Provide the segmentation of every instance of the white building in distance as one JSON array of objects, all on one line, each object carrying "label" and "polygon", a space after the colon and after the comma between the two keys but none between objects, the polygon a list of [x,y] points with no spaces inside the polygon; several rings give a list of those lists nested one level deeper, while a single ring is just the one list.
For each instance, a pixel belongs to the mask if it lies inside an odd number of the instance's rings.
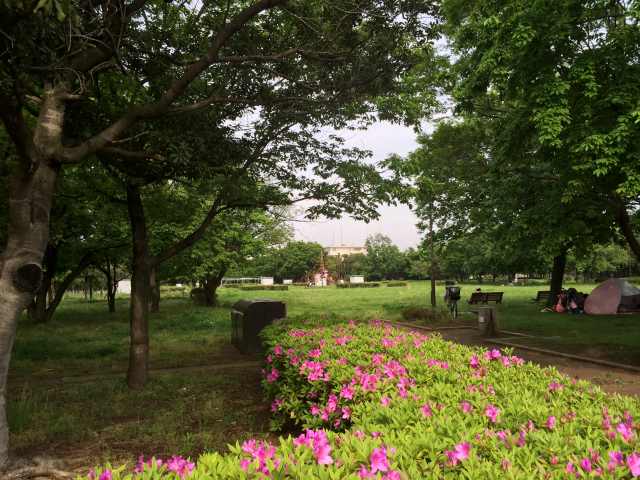
[{"label": "white building in distance", "polygon": [[354,246],[341,245],[337,246],[331,246],[326,248],[327,256],[346,256],[358,254],[362,254],[366,255],[367,251],[366,247],[362,246]]}]

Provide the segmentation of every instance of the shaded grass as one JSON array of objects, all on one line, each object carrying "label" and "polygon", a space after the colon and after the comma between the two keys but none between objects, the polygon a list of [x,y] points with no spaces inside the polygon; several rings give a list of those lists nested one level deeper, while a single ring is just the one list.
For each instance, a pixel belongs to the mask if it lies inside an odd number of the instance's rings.
[{"label": "shaded grass", "polygon": [[108,379],[100,382],[71,385],[45,389],[32,385],[24,385],[9,404],[9,418],[12,435],[12,448],[18,455],[44,451],[57,453],[66,451],[81,452],[87,463],[110,460],[130,461],[140,454],[164,456],[178,454],[193,456],[205,450],[223,451],[229,441],[256,436],[265,436],[268,420],[267,407],[262,403],[258,372],[253,369],[240,372],[191,375],[171,374],[154,376],[143,391],[130,391],[121,379]]},{"label": "shaded grass", "polygon": [[[128,304],[126,299],[118,300],[116,313],[108,314],[105,302],[89,302],[72,298],[64,301],[52,321],[47,324],[33,324],[24,319],[19,326],[13,353],[11,375],[55,374],[75,375],[109,371],[116,372],[125,370],[128,361],[129,333]],[[149,324],[151,349],[150,363],[152,368],[189,366],[210,363],[215,360],[215,353],[228,343],[230,329],[227,309],[195,306],[187,299],[170,299],[162,302],[161,312],[150,316]]]}]

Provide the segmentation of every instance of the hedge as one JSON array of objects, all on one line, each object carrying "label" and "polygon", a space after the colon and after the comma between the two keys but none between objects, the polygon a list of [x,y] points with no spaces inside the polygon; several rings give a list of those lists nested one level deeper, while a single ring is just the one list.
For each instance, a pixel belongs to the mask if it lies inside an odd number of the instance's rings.
[{"label": "hedge", "polygon": [[[589,382],[571,380],[554,369],[528,363],[506,351],[477,349],[444,341],[440,337],[397,329],[380,323],[296,328],[282,321],[265,331],[265,341],[269,346],[263,382],[272,403],[273,429],[299,427],[303,433],[280,439],[278,444],[251,440],[231,447],[227,455],[214,453],[201,456],[195,466],[177,456],[159,465],[154,461],[139,465],[140,478],[242,478],[412,479],[435,478],[496,479],[500,478],[547,479],[598,477],[625,478],[640,476],[637,417],[640,405],[638,399],[617,395],[608,396]],[[128,478],[124,470],[111,472],[114,480]],[[94,475],[97,479],[106,470],[98,470]]]},{"label": "hedge", "polygon": [[371,282],[368,282],[364,283],[350,283],[336,284],[337,289],[338,288],[372,288],[379,287],[381,283]]},{"label": "hedge", "polygon": [[405,287],[409,284],[407,282],[401,281],[391,281],[393,282],[389,282],[385,285],[388,287]]},{"label": "hedge", "polygon": [[240,286],[240,290],[247,291],[269,290],[272,291],[288,291],[288,285],[250,285],[241,287]]}]

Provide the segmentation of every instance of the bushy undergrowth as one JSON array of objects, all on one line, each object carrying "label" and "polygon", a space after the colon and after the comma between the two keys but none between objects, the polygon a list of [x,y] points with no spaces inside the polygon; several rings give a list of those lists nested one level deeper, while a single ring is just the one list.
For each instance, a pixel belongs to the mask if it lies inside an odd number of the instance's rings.
[{"label": "bushy undergrowth", "polygon": [[386,283],[386,286],[389,287],[404,287],[408,286],[408,283],[403,281],[393,281]]},{"label": "bushy undergrowth", "polygon": [[363,283],[350,283],[336,284],[337,289],[338,288],[375,288],[380,286],[380,283],[372,282],[367,282]]},{"label": "bushy undergrowth", "polygon": [[[375,322],[371,324],[349,324],[295,328],[285,322],[272,326],[264,334],[269,347],[264,374],[264,386],[272,402],[273,428],[299,428],[303,434],[281,439],[278,445],[253,441],[232,447],[228,455],[210,454],[200,457],[195,468],[181,476],[197,479],[222,478],[315,478],[340,479],[505,478],[548,479],[571,478],[628,478],[640,476],[637,415],[640,405],[636,399],[617,395],[609,396],[587,382],[573,381],[551,368],[542,369],[506,352],[481,350],[444,341],[438,337],[409,332]],[[143,470],[144,478],[180,477],[180,472],[155,467]],[[119,472],[113,478],[125,478]]]}]

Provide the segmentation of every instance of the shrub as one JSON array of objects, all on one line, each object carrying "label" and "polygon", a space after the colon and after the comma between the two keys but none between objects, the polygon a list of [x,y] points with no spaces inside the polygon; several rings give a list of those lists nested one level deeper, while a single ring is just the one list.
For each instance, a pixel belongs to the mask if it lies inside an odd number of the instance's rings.
[{"label": "shrub", "polygon": [[[351,323],[335,327],[293,328],[285,321],[265,329],[264,337],[269,349],[264,384],[271,399],[275,429],[288,424],[305,429],[300,436],[281,438],[278,445],[252,440],[231,447],[230,455],[210,454],[201,456],[190,477],[196,480],[216,478],[372,478],[389,480],[431,478],[579,478],[590,477],[626,478],[640,476],[637,425],[633,417],[640,408],[639,400],[619,395],[609,396],[587,382],[572,380],[551,368],[541,368],[504,351],[487,351],[446,342],[437,335],[428,336],[393,328],[379,322],[368,325]],[[162,478],[151,473],[164,471],[164,478],[180,478],[178,468],[189,469],[184,462],[174,461],[173,471],[167,464],[143,466],[147,478]],[[113,480],[124,479],[124,472],[116,472]]]},{"label": "shrub", "polygon": [[381,283],[371,282],[367,282],[363,283],[350,283],[336,284],[337,289],[338,288],[372,288],[379,287]]},{"label": "shrub", "polygon": [[387,287],[404,287],[408,286],[408,283],[403,281],[391,281],[386,284]]},{"label": "shrub", "polygon": [[247,291],[257,291],[261,290],[280,291],[288,291],[288,285],[248,285],[240,287],[240,290]]}]

